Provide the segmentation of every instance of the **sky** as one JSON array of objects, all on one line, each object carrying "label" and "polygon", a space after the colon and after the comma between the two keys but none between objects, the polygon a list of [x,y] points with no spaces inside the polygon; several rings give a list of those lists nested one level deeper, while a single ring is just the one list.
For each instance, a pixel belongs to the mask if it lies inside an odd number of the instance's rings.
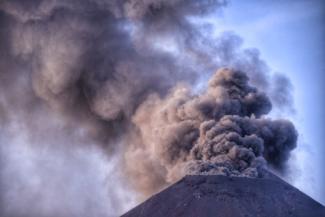
[{"label": "sky", "polygon": [[216,34],[223,31],[232,31],[241,36],[244,41],[243,46],[249,48],[251,47],[258,48],[261,54],[261,58],[265,60],[273,72],[280,72],[284,74],[291,80],[293,87],[294,108],[296,112],[277,113],[273,113],[272,116],[289,118],[294,122],[299,132],[299,136],[298,147],[294,150],[290,160],[290,174],[285,179],[299,189],[325,205],[324,173],[323,171],[325,147],[323,146],[324,136],[323,132],[325,127],[324,120],[325,115],[324,108],[324,85],[325,54],[324,50],[325,46],[324,38],[325,34],[323,23],[325,17],[324,2],[315,0],[309,1],[298,0],[296,1],[258,1],[250,0],[246,1],[232,0],[222,13],[211,18],[211,22],[215,27]]}]

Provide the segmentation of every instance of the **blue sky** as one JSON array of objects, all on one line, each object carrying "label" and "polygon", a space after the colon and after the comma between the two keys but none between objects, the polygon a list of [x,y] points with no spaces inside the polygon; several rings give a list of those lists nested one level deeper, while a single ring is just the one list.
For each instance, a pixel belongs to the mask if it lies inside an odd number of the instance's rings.
[{"label": "blue sky", "polygon": [[[273,71],[285,74],[292,82],[294,89],[293,93],[296,113],[281,115],[292,120],[295,124],[299,132],[299,139],[298,148],[294,151],[290,160],[291,170],[291,174],[285,179],[298,188],[322,203],[325,204],[324,173],[323,165],[325,165],[324,158],[325,149],[323,144],[324,138],[323,132],[325,128],[324,96],[325,58],[325,35],[323,19],[325,21],[324,10],[324,6],[325,2],[314,0],[279,1],[253,0],[242,1],[238,0],[232,0],[222,13],[218,15],[214,22],[219,31],[233,31],[239,35],[244,39],[244,47],[254,47],[260,50],[262,59],[264,59]],[[276,117],[280,114],[272,114]]]}]

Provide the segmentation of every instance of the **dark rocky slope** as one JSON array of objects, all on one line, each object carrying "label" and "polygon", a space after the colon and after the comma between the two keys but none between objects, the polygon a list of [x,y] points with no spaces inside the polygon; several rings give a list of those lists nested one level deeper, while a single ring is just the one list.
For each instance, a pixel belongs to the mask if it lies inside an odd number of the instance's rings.
[{"label": "dark rocky slope", "polygon": [[325,207],[276,176],[268,173],[265,177],[261,178],[231,177],[216,175],[196,175],[186,176],[178,182],[162,191],[123,215],[123,217],[291,217],[325,217]]}]

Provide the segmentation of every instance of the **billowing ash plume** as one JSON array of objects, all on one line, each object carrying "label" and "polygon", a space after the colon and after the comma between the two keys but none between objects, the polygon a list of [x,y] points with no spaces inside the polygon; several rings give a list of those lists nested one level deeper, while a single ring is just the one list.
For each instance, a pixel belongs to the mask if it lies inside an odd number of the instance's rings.
[{"label": "billowing ash plume", "polygon": [[[2,0],[0,4],[0,151],[1,161],[0,170],[1,216],[114,216],[123,209],[115,203],[126,204],[124,195],[115,189],[123,189],[115,179],[128,180],[140,193],[151,194],[186,173],[220,173],[228,175],[257,176],[260,168],[268,164],[277,169],[282,169],[291,149],[295,147],[296,134],[292,125],[286,121],[272,121],[263,117],[271,110],[271,104],[280,109],[291,106],[290,81],[281,75],[272,75],[265,62],[261,60],[257,49],[241,49],[241,37],[229,32],[214,37],[209,28],[195,19],[216,12],[226,5],[226,1],[216,0],[69,0]],[[92,169],[96,163],[111,162],[113,158],[118,168],[103,172],[109,181],[107,185],[102,173],[96,176]],[[197,87],[217,69],[225,65],[233,70],[224,69],[213,75],[206,92],[200,92]],[[106,158],[96,152],[84,156],[93,147],[105,152]],[[98,198],[110,198],[106,209],[102,199],[96,199],[99,189],[103,189]],[[93,172],[83,173],[84,165],[92,162],[87,170]],[[35,205],[32,198],[38,198],[42,203]],[[91,183],[95,184],[84,187],[78,184]],[[26,154],[19,157],[20,151]],[[70,202],[76,200],[82,201],[78,203]]]},{"label": "billowing ash plume", "polygon": [[267,163],[275,168],[282,169],[291,151],[296,145],[297,134],[291,122],[284,120],[271,120],[264,117],[271,109],[270,99],[263,93],[248,84],[248,78],[246,74],[239,71],[223,68],[216,72],[210,80],[206,91],[198,95],[193,94],[187,86],[177,86],[163,99],[156,94],[151,95],[138,109],[133,118],[133,122],[138,130],[135,136],[131,137],[131,141],[138,141],[130,146],[126,156],[128,169],[130,169],[130,173],[135,175],[136,186],[151,192],[156,186],[158,180],[163,180],[167,183],[172,183],[186,174],[221,174],[229,176],[240,176],[257,177],[261,175],[261,169],[266,167]]}]

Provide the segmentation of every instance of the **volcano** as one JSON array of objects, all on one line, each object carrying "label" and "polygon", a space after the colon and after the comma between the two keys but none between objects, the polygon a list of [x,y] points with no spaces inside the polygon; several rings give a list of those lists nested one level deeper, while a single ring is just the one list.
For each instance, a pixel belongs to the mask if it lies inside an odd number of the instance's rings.
[{"label": "volcano", "polygon": [[261,178],[233,177],[218,175],[187,175],[176,183],[150,198],[144,202],[123,215],[121,217],[271,217],[321,217],[325,216],[325,207],[278,177],[268,172]]}]

